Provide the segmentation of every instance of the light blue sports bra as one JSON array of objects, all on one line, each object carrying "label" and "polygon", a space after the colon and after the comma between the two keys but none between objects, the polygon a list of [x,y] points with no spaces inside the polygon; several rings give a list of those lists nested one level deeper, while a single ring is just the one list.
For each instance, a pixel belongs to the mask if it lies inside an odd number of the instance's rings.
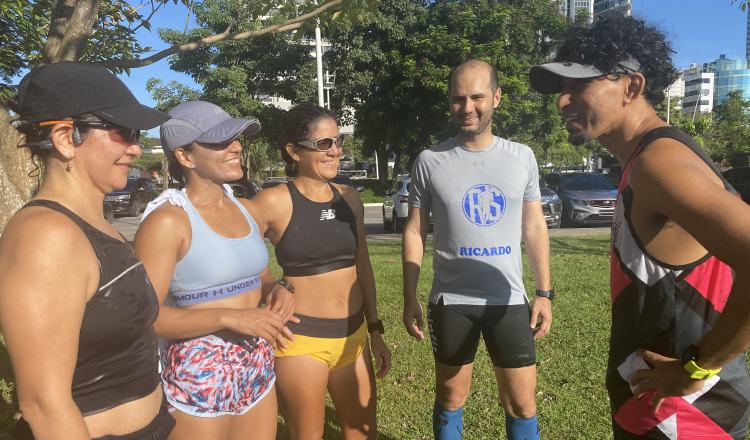
[{"label": "light blue sports bra", "polygon": [[170,283],[169,292],[178,308],[222,299],[242,294],[260,287],[260,273],[268,266],[268,252],[257,224],[240,202],[225,188],[227,195],[240,210],[249,223],[251,230],[248,235],[238,238],[229,238],[222,236],[209,227],[203,220],[184,192],[171,189],[164,192],[151,203],[144,214],[144,218],[157,206],[167,201],[184,209],[188,216],[192,231],[190,248],[183,258],[177,263]]}]

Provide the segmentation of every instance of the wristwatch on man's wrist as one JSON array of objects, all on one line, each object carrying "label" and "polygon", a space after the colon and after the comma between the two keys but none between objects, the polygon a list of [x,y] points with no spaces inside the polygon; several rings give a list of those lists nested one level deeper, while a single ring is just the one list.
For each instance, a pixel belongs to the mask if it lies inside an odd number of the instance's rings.
[{"label": "wristwatch on man's wrist", "polygon": [[555,296],[556,296],[555,293],[554,289],[551,289],[547,290],[536,290],[535,295],[536,297],[540,297],[547,298],[550,300],[554,300]]},{"label": "wristwatch on man's wrist", "polygon": [[382,320],[381,321],[380,319],[375,322],[369,323],[367,325],[368,332],[378,331],[381,335],[384,334],[384,328]]},{"label": "wristwatch on man's wrist", "polygon": [[689,374],[691,379],[700,380],[705,380],[709,379],[717,374],[721,371],[721,368],[713,369],[707,369],[700,366],[696,363],[696,360],[698,355],[697,350],[697,346],[691,345],[683,354],[681,359],[683,363],[683,367]]}]

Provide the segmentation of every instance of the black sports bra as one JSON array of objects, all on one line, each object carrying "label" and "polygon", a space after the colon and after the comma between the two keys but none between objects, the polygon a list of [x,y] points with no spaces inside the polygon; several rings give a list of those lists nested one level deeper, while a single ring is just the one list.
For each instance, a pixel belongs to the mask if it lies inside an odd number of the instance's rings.
[{"label": "black sports bra", "polygon": [[72,397],[84,416],[104,411],[124,403],[144,397],[153,392],[159,384],[157,344],[153,326],[158,314],[158,300],[141,261],[137,258],[128,244],[113,238],[92,226],[67,208],[56,202],[47,200],[33,200],[23,207],[41,206],[64,214],[80,227],[88,239],[98,259],[100,270],[100,278],[98,290],[86,304],[80,331],[77,360],[72,383]]},{"label": "black sports bra", "polygon": [[357,245],[356,220],[352,211],[337,189],[332,184],[333,198],[327,202],[315,202],[308,199],[299,192],[293,182],[287,183],[292,201],[293,211],[289,224],[275,248],[276,257],[286,276],[304,276],[320,274],[355,265]]}]

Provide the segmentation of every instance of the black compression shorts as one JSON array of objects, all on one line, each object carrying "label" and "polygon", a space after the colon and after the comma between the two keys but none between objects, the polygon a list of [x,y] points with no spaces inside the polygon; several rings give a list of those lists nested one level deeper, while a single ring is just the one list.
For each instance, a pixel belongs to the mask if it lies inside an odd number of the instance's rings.
[{"label": "black compression shorts", "polygon": [[473,363],[481,332],[494,367],[501,368],[519,368],[535,364],[536,360],[533,333],[530,327],[530,308],[527,304],[504,306],[458,305],[444,305],[441,298],[438,304],[428,303],[428,322],[433,351],[436,361],[445,365],[458,366]]}]

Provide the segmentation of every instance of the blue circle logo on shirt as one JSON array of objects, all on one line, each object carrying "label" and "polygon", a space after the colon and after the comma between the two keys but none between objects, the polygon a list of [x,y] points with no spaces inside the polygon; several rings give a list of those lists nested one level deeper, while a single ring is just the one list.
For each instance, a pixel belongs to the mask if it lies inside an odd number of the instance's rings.
[{"label": "blue circle logo on shirt", "polygon": [[469,189],[463,197],[462,206],[466,218],[474,224],[480,226],[490,226],[495,224],[503,217],[506,207],[506,199],[502,191],[494,185],[488,184],[478,184]]}]

